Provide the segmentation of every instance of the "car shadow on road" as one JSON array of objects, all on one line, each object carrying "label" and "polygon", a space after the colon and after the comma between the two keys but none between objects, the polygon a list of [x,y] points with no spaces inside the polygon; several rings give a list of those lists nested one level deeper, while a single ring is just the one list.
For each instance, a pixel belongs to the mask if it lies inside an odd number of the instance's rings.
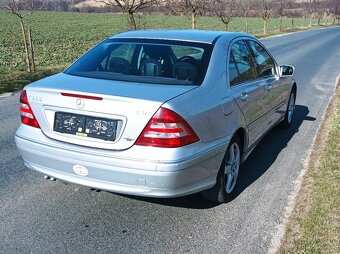
[{"label": "car shadow on road", "polygon": [[[237,185],[237,190],[233,196],[232,200],[242,193],[245,189],[253,183],[265,173],[273,163],[284,148],[286,148],[288,143],[294,135],[298,132],[301,125],[304,121],[314,121],[317,119],[308,115],[309,111],[308,107],[301,105],[296,105],[292,123],[289,129],[283,129],[278,126],[272,129],[260,142],[248,158],[242,165]],[[146,202],[154,203],[162,205],[179,207],[197,209],[208,209],[217,206],[218,204],[207,201],[201,198],[200,194],[185,196],[185,197],[164,199],[158,198],[154,198],[138,197],[126,195],[120,195],[122,196]]]},{"label": "car shadow on road", "polygon": [[233,198],[235,198],[245,190],[249,186],[253,183],[259,178],[267,171],[277,158],[281,151],[286,148],[289,142],[296,133],[299,132],[300,125],[305,121],[314,121],[317,119],[308,115],[309,111],[308,107],[301,105],[296,105],[293,120],[289,129],[283,129],[278,126],[274,128],[269,132],[265,136],[260,142],[247,159],[243,164],[240,172],[238,181],[237,190]]}]

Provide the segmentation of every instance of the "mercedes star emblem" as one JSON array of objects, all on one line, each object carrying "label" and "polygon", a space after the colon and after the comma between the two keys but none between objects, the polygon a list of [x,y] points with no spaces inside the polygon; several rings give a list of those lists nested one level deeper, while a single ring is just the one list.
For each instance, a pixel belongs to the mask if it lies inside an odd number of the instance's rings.
[{"label": "mercedes star emblem", "polygon": [[85,105],[85,101],[83,99],[79,99],[76,101],[76,105],[78,109],[82,109]]}]

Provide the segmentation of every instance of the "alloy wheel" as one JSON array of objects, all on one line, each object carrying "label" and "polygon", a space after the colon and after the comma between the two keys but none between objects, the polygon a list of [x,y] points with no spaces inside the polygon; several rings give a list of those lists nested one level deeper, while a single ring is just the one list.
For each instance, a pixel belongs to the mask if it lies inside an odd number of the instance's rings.
[{"label": "alloy wheel", "polygon": [[235,143],[232,143],[228,151],[226,162],[224,175],[225,181],[225,189],[226,193],[231,193],[233,190],[235,186],[237,179],[239,171],[240,165],[240,148],[237,142],[233,142]]}]

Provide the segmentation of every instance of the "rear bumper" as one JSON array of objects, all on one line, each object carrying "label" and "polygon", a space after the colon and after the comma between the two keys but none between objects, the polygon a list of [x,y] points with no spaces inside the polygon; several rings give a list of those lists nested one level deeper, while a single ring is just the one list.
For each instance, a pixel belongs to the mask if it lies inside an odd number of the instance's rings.
[{"label": "rear bumper", "polygon": [[[24,137],[17,132],[15,139],[16,144],[26,166],[47,175],[69,182],[98,189],[119,193],[139,196],[158,197],[175,197],[187,195],[207,189],[213,186],[216,180],[216,175],[224,155],[225,145],[216,147],[205,153],[183,159],[179,161],[153,161],[118,157],[113,155],[107,156],[95,154],[83,153],[79,151],[75,151],[71,145],[63,144],[64,147],[57,146],[53,146],[53,142],[49,143],[39,141]],[[87,176],[80,176],[73,171],[74,165],[80,165],[87,168],[88,172]]]}]

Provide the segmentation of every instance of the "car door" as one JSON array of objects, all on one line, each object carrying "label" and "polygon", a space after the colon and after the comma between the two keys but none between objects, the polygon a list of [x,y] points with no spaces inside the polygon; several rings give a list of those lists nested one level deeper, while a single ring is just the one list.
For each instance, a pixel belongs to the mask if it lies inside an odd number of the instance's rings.
[{"label": "car door", "polygon": [[250,146],[263,134],[263,120],[267,112],[266,105],[263,103],[267,94],[263,80],[258,78],[253,60],[245,41],[239,40],[232,44],[229,56],[229,69],[228,73],[229,77],[230,91],[232,95],[243,115],[247,124],[249,135],[249,144]]},{"label": "car door", "polygon": [[262,45],[256,41],[252,40],[246,40],[256,65],[257,74],[264,82],[267,95],[266,94],[264,103],[269,110],[270,110],[265,119],[266,123],[264,127],[264,132],[268,129],[280,119],[283,117],[284,110],[282,107],[284,106],[286,95],[286,90],[283,85],[283,80],[280,80],[277,71],[276,65],[274,60],[271,56],[265,49]]}]

